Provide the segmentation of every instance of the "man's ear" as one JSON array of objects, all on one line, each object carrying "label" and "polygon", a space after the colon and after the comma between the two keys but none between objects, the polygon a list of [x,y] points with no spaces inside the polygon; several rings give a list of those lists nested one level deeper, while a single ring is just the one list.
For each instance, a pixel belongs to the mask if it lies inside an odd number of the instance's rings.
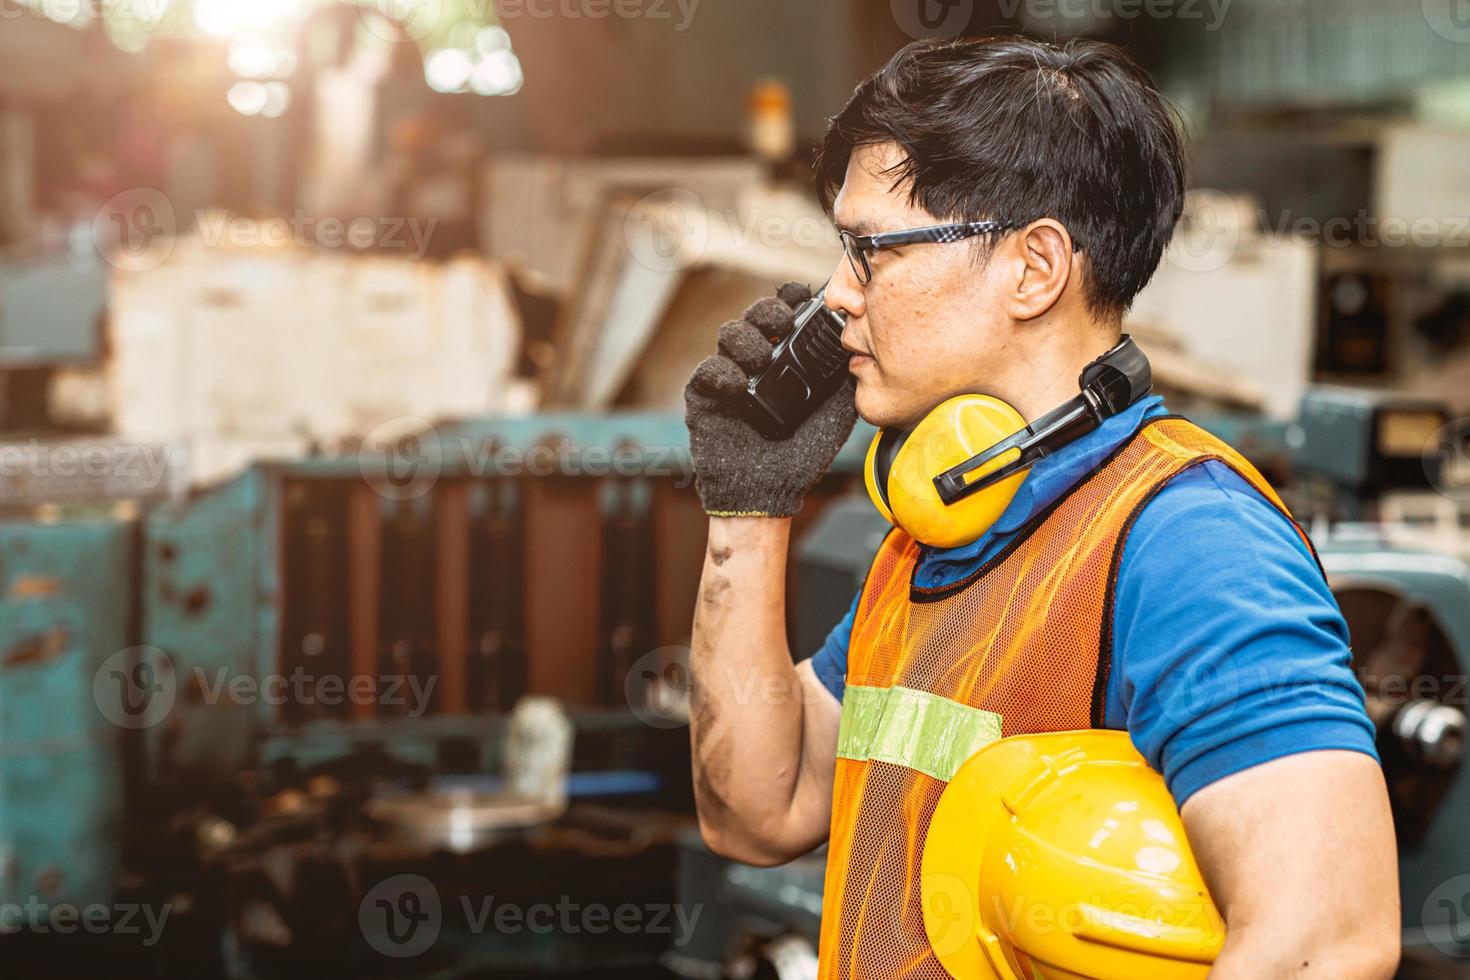
[{"label": "man's ear", "polygon": [[1072,248],[1072,240],[1066,228],[1054,219],[1044,218],[1031,223],[1011,236],[1005,247],[1011,252],[1012,266],[1018,273],[1007,298],[1008,313],[1015,320],[1031,320],[1044,314],[1055,306],[1073,275],[1075,254]]}]

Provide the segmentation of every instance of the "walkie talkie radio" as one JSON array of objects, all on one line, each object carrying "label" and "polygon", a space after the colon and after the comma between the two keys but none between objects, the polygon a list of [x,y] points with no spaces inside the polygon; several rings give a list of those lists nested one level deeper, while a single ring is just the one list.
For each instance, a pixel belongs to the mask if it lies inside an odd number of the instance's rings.
[{"label": "walkie talkie radio", "polygon": [[750,421],[766,438],[775,440],[789,437],[846,378],[849,355],[840,344],[846,318],[824,306],[825,287],[796,310],[793,329],[773,350],[771,362],[748,382],[747,410]]}]

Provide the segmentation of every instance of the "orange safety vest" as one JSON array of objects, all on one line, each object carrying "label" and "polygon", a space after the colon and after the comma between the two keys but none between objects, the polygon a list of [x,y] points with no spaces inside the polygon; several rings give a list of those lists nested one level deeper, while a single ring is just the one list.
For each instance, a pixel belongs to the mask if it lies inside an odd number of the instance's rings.
[{"label": "orange safety vest", "polygon": [[1290,520],[1288,510],[1257,470],[1230,447],[1182,418],[1167,416],[1150,419],[1094,471],[1018,530],[1003,550],[961,581],[935,589],[912,584],[920,546],[900,529],[889,534],[874,560],[853,621],[839,739],[820,943],[820,978],[905,978],[943,980],[948,977],[929,945],[920,904],[920,871],[929,820],[950,777],[975,751],[1000,737],[1103,727],[1111,654],[1114,586],[1124,543],[1141,508],[1175,475],[1207,460],[1219,460],[1241,475]]}]

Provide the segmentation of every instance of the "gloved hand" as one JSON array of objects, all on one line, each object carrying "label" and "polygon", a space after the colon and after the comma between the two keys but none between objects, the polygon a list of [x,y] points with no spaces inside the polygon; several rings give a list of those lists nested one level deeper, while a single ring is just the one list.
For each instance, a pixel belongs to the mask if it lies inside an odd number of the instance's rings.
[{"label": "gloved hand", "polygon": [[686,415],[697,488],[706,512],[713,516],[787,516],[798,512],[805,494],[824,474],[852,431],[857,417],[854,401],[855,382],[850,376],[787,440],[768,441],[745,420],[741,405],[749,379],[769,362],[774,346],[768,337],[782,338],[794,327],[794,310],[813,295],[808,287],[790,282],[778,289],[778,296],[757,301],[740,319],[725,323],[718,332],[718,353],[697,365],[685,390]]}]

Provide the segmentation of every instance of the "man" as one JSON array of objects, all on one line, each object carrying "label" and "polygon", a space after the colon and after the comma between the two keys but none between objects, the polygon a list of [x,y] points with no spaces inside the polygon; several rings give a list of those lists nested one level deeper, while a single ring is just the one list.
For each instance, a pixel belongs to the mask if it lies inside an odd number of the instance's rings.
[{"label": "man", "polygon": [[[786,640],[784,587],[791,515],[851,432],[855,413],[880,427],[908,427],[950,396],[973,392],[1004,399],[1029,422],[1078,394],[1080,371],[1119,340],[1124,311],[1155,270],[1182,208],[1183,156],[1173,120],[1152,83],[1126,52],[1105,44],[1004,39],[909,46],[862,85],[828,128],[818,171],[847,252],[826,288],[825,305],[844,314],[852,379],[787,441],[767,443],[746,426],[735,403],[748,375],[761,366],[804,293],[790,286],[719,330],[719,353],[697,368],[686,396],[695,468],[711,527],[693,635],[691,719],[696,796],[703,835],[714,851],[751,864],[781,864],[831,839],[822,941],[823,976],[942,977],[917,913],[916,848],[943,782],[899,765],[839,757],[838,736],[846,688],[892,685],[900,665],[905,678],[971,678],[946,690],[931,684],[919,697],[998,711],[1007,736],[1084,727],[1121,729],[1167,783],[1228,933],[1212,977],[1390,977],[1399,956],[1396,851],[1387,797],[1343,622],[1309,546],[1271,492],[1229,449],[1183,451],[1168,478],[1131,477],[1115,463],[1121,455],[1150,453],[1144,436],[1161,428],[1162,400],[1146,397],[1032,468],[1000,519],[975,543],[941,550],[891,532],[852,609],[813,658],[793,667]],[[858,236],[990,219],[1005,226],[991,235],[874,249]],[[1072,545],[1118,555],[1111,571],[1082,574]],[[911,621],[924,615],[930,631],[919,650]],[[936,624],[933,600],[954,599]]]}]

